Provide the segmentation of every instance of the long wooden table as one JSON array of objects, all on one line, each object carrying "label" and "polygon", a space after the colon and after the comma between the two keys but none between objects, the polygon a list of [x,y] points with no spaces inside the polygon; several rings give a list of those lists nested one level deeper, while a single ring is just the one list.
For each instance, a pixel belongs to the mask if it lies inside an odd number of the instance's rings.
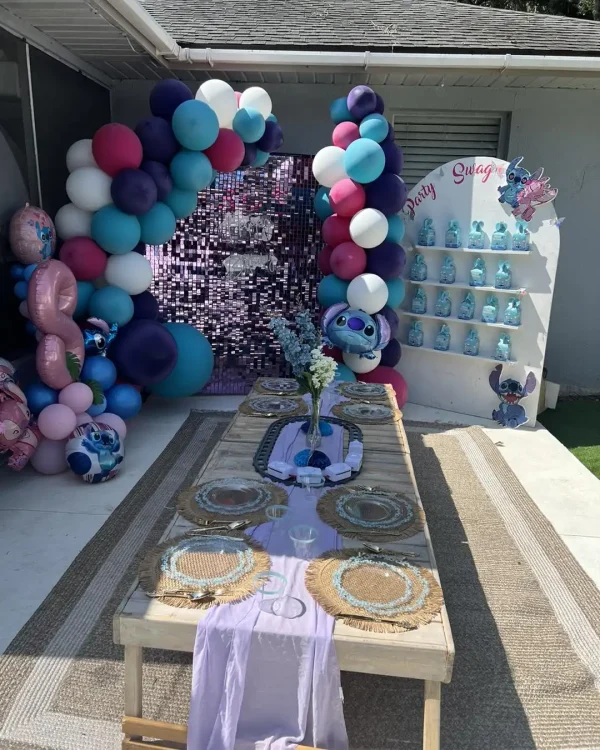
[{"label": "long wooden table", "polygon": [[[450,682],[455,649],[445,606],[432,622],[415,630],[397,634],[363,632],[336,621],[333,640],[341,670],[424,680],[425,696],[423,750],[439,750],[441,684]],[[114,616],[114,642],[125,646],[125,706],[123,750],[174,747],[170,744],[149,745],[140,738],[149,737],[185,747],[187,729],[185,725],[166,724],[142,718],[142,648],[154,648],[188,652],[193,652],[198,622],[207,612],[191,609],[170,607],[155,599],[148,598],[136,581]],[[358,484],[385,487],[408,494],[420,502],[404,428],[401,422],[390,425],[362,426],[364,445],[364,460],[362,472],[356,480]],[[196,483],[232,476],[258,477],[251,464],[258,444],[272,420],[238,414],[196,478]],[[430,569],[440,581],[427,525],[424,531],[401,542],[382,545],[387,548],[418,553],[418,562]],[[192,525],[177,515],[162,538],[184,534]],[[357,542],[344,539],[344,547],[359,546]]]}]

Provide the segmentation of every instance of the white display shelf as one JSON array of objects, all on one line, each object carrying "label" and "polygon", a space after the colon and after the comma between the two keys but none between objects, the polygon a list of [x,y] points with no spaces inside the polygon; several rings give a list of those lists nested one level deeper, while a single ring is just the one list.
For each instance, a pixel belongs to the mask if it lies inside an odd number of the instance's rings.
[{"label": "white display shelf", "polygon": [[514,331],[518,331],[521,326],[513,326],[502,323],[488,323],[481,320],[474,319],[468,320],[464,320],[454,316],[444,317],[429,313],[421,314],[417,314],[410,311],[400,310],[400,314],[415,318],[434,320],[441,323],[456,322],[464,324],[503,329]]},{"label": "white display shelf", "polygon": [[417,245],[412,248],[413,249],[420,252],[425,251],[439,251],[451,253],[489,254],[496,255],[505,255],[514,256],[519,255],[524,256],[528,256],[532,254],[531,250],[527,251],[503,250],[504,251],[490,249],[490,248],[479,249],[463,248],[450,248],[438,246],[423,246]]},{"label": "white display shelf", "polygon": [[502,364],[506,365],[513,364],[517,364],[517,360],[498,360],[494,358],[478,355],[477,356],[467,355],[462,352],[458,352],[450,350],[438,350],[432,347],[420,346],[421,347],[412,346],[407,343],[403,343],[403,349],[431,352],[437,354],[447,355],[466,358],[467,359],[475,361],[489,362],[497,364]]},{"label": "white display shelf", "polygon": [[484,286],[476,287],[468,284],[456,282],[452,284],[432,281],[427,280],[423,281],[415,281],[411,279],[405,278],[404,281],[411,284],[439,287],[450,289],[454,288],[472,291],[477,291],[494,292],[510,294],[521,297],[527,293],[527,288],[511,289],[501,289],[491,286]]}]

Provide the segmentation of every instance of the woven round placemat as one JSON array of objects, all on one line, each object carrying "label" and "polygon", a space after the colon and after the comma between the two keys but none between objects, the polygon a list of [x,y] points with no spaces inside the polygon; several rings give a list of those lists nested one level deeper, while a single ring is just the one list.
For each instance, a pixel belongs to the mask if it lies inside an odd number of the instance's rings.
[{"label": "woven round placemat", "polygon": [[238,477],[228,477],[207,482],[187,488],[178,495],[177,510],[186,520],[202,526],[208,521],[219,521],[230,522],[236,520],[246,520],[255,524],[267,521],[265,510],[269,505],[278,504],[286,505],[289,497],[284,489],[272,483],[257,479]]},{"label": "woven round placemat", "polygon": [[244,415],[263,418],[300,416],[308,413],[309,408],[305,401],[300,398],[272,395],[251,395],[239,406],[239,411]]},{"label": "woven round placemat", "polygon": [[328,490],[322,495],[317,505],[318,515],[324,522],[344,536],[364,541],[379,542],[391,542],[411,537],[423,530],[425,521],[424,511],[417,503],[405,494],[383,488],[348,485]]},{"label": "woven round placemat", "polygon": [[[261,545],[244,535],[233,533],[207,533],[175,537],[151,549],[140,563],[139,570],[140,585],[146,593],[171,606],[200,609],[207,609],[222,603],[232,603],[241,601],[254,594],[258,587],[254,576],[270,569],[270,557]],[[194,594],[208,594],[205,598],[195,601],[187,597]]]},{"label": "woven round placemat", "polygon": [[347,401],[333,407],[332,411],[335,416],[361,424],[368,424],[372,425],[381,424],[391,424],[399,421],[402,417],[402,412],[393,405],[381,402],[373,403],[354,401]]},{"label": "woven round placemat", "polygon": [[297,396],[301,391],[299,383],[295,379],[281,378],[259,378],[254,385],[254,391],[259,394],[266,395]]},{"label": "woven round placemat", "polygon": [[376,383],[365,383],[358,381],[354,382],[343,382],[338,385],[336,389],[339,394],[350,399],[360,401],[377,401],[390,402],[390,396],[393,391],[389,385]]},{"label": "woven round placemat", "polygon": [[316,601],[326,612],[350,626],[369,632],[394,633],[415,629],[430,622],[443,606],[443,596],[441,588],[430,571],[407,561],[395,553],[373,554],[360,551],[343,550],[328,552],[310,563],[305,576],[306,587]]}]

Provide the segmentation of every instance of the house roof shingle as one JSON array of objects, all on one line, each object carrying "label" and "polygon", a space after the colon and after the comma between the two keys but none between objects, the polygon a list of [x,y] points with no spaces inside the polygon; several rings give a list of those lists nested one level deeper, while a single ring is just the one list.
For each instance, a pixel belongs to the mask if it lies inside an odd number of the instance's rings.
[{"label": "house roof shingle", "polygon": [[330,50],[412,52],[549,54],[554,55],[600,55],[600,23],[564,17],[490,9],[446,0],[269,0],[261,2],[257,0],[140,0],[146,9],[181,46],[222,48]]}]

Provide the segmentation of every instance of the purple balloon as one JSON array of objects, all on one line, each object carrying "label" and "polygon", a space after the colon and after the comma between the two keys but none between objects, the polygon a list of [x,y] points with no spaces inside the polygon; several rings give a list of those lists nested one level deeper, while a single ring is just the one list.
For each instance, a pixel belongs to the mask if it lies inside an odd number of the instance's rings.
[{"label": "purple balloon", "polygon": [[265,124],[265,131],[263,135],[256,144],[257,148],[262,151],[269,153],[279,148],[283,143],[283,132],[280,126],[275,121],[267,121]]},{"label": "purple balloon", "polygon": [[162,162],[160,163],[168,164],[178,151],[180,146],[176,139],[169,122],[161,117],[147,117],[139,122],[135,128],[135,132],[142,143],[144,158],[148,160]]},{"label": "purple balloon", "polygon": [[124,213],[138,216],[146,213],[153,207],[157,200],[157,185],[150,175],[140,169],[123,169],[113,178],[111,186],[111,196],[116,207]]},{"label": "purple balloon", "polygon": [[377,275],[386,280],[397,278],[401,274],[406,262],[406,254],[403,248],[399,245],[393,242],[387,240],[382,243],[367,253],[367,266],[366,271]]},{"label": "purple balloon", "polygon": [[119,372],[120,376],[136,384],[144,386],[156,384],[168,376],[174,368],[178,357],[177,346],[173,337],[163,325],[154,320],[138,319],[130,322],[121,328],[110,349],[110,355]]},{"label": "purple balloon", "polygon": [[385,106],[383,98],[377,93],[375,93],[376,99],[376,105],[375,112],[381,114],[385,113],[384,112]]},{"label": "purple balloon", "polygon": [[396,174],[384,172],[382,175],[372,182],[365,186],[366,192],[366,207],[377,209],[387,216],[390,216],[399,212],[404,206],[406,202],[408,191],[406,185],[400,176]]},{"label": "purple balloon", "polygon": [[387,305],[378,313],[385,317],[390,327],[391,333],[391,338],[394,340],[398,332],[399,326],[399,317],[395,311]]},{"label": "purple balloon", "polygon": [[173,182],[168,168],[160,162],[147,160],[142,162],[141,169],[151,177],[155,183],[157,188],[157,197],[158,201],[163,201],[173,188]]},{"label": "purple balloon", "polygon": [[347,99],[347,106],[352,116],[357,120],[361,120],[366,116],[375,112],[377,105],[377,98],[375,92],[367,86],[363,85],[357,85],[349,93]]},{"label": "purple balloon", "polygon": [[182,82],[176,79],[167,79],[156,84],[151,92],[149,101],[152,114],[158,117],[162,117],[170,122],[174,112],[181,103],[194,98],[190,89]]},{"label": "purple balloon", "polygon": [[154,320],[158,319],[159,307],[158,301],[149,291],[145,291],[140,294],[131,296],[134,306],[133,320],[142,319]]},{"label": "purple balloon", "polygon": [[254,143],[245,143],[245,154],[241,166],[248,166],[252,164],[256,158],[257,154],[257,145]]},{"label": "purple balloon", "polygon": [[140,241],[133,249],[133,252],[135,252],[141,255],[145,255],[146,253],[146,244]]},{"label": "purple balloon", "polygon": [[379,365],[393,368],[397,365],[401,358],[401,345],[396,339],[392,339],[382,351],[381,359]]},{"label": "purple balloon", "polygon": [[393,142],[383,140],[385,141],[380,144],[385,154],[385,160],[384,173],[388,172],[391,173],[400,174],[403,166],[403,153],[401,148]]}]

